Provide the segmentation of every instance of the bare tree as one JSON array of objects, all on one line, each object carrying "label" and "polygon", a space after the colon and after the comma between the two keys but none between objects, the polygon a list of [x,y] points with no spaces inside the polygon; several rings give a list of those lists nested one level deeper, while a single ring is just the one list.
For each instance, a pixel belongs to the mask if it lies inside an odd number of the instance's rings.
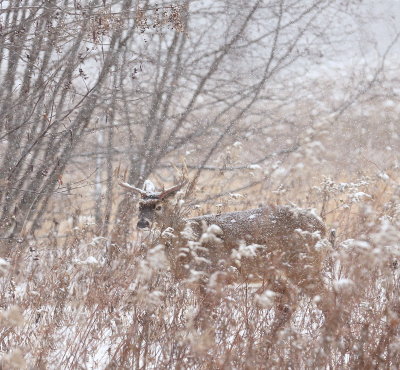
[{"label": "bare tree", "polygon": [[[339,27],[342,15],[353,3],[349,1],[308,0],[303,2],[278,0],[256,0],[246,3],[220,0],[207,3],[189,0],[178,3],[128,0],[84,2],[66,1],[61,6],[58,1],[25,2],[10,1],[4,6],[2,18],[0,58],[0,71],[3,89],[0,93],[0,135],[1,165],[0,178],[1,214],[1,236],[8,238],[37,229],[54,193],[70,194],[71,185],[62,177],[66,169],[71,173],[78,162],[90,173],[98,171],[97,181],[106,184],[105,202],[101,199],[104,187],[97,189],[97,220],[104,236],[109,234],[111,217],[115,214],[114,241],[127,231],[126,225],[132,214],[132,204],[127,197],[114,208],[112,199],[113,187],[112,176],[119,160],[127,167],[126,180],[138,187],[149,176],[187,152],[195,159],[189,165],[197,170],[195,178],[199,177],[224,144],[255,135],[276,125],[276,112],[296,99],[294,92],[300,88],[295,79],[329,45],[331,32]],[[287,145],[278,140],[274,143],[251,148],[254,163],[262,163],[275,152],[285,154],[298,148],[296,140]],[[103,144],[93,148],[98,130],[105,130]],[[97,166],[93,160],[105,157]]]},{"label": "bare tree", "polygon": [[[128,126],[127,152],[130,160],[127,181],[138,186],[151,174],[167,161],[188,150],[192,152],[197,162],[193,163],[198,170],[194,178],[199,177],[202,170],[224,144],[235,140],[252,131],[253,117],[258,114],[271,117],[265,125],[274,125],[273,112],[284,104],[289,104],[293,98],[276,89],[289,91],[296,89],[291,80],[296,71],[292,67],[298,62],[304,64],[316,58],[322,42],[327,42],[327,26],[335,20],[334,10],[347,4],[319,0],[298,3],[294,1],[253,1],[244,8],[240,2],[217,1],[204,8],[194,0],[186,2],[186,16],[183,20],[184,33],[179,30],[166,34],[159,30],[145,34],[151,42],[142,48],[132,58],[144,63],[133,82],[122,86],[124,97],[132,97],[133,90],[142,97],[141,101],[132,105],[122,100],[121,121]],[[117,211],[117,225],[114,230],[114,236],[120,237],[127,230],[126,225],[132,214],[132,203],[126,197],[119,205]],[[289,147],[267,146],[256,152],[255,163],[260,163],[271,157],[274,151],[281,150],[285,153],[298,147],[294,141]]]},{"label": "bare tree", "polygon": [[[130,15],[135,4],[132,0],[119,1],[112,6],[106,6],[98,1],[85,4],[67,0],[61,5],[56,1],[8,1],[3,9],[0,54],[2,89],[0,93],[1,112],[0,117],[1,181],[0,196],[1,201],[0,220],[0,235],[5,236],[14,236],[19,234],[29,222],[33,223],[30,227],[35,228],[48,203],[51,193],[64,191],[62,175],[72,153],[92,120],[96,107],[103,105],[105,87],[109,84],[109,78],[120,63],[121,52],[136,28],[136,18]],[[87,59],[91,59],[89,79],[84,64]]]}]

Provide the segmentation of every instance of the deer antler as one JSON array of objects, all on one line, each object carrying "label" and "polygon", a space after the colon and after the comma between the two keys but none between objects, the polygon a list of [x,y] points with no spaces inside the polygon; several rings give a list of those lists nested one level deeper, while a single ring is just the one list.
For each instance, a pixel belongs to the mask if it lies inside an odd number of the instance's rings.
[{"label": "deer antler", "polygon": [[175,192],[182,188],[187,182],[188,181],[185,181],[180,184],[179,184],[167,189],[160,193],[159,198],[160,199],[162,199],[166,197],[170,194]]},{"label": "deer antler", "polygon": [[120,186],[125,188],[131,191],[141,194],[142,196],[146,196],[147,195],[146,191],[143,190],[135,187],[127,183],[123,182],[119,182],[119,184]]}]

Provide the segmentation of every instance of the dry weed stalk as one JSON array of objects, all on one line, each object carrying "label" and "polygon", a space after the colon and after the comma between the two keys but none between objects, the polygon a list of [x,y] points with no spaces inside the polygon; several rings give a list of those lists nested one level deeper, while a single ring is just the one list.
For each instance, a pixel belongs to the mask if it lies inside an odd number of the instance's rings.
[{"label": "dry weed stalk", "polygon": [[[8,261],[1,261],[0,296],[3,312],[11,312],[16,305],[24,320],[15,325],[0,320],[1,358],[5,367],[21,353],[28,368],[73,368],[84,367],[105,368],[292,368],[395,368],[400,360],[399,326],[400,322],[398,248],[400,242],[399,205],[399,188],[395,181],[371,177],[368,184],[363,185],[357,180],[347,182],[361,186],[343,185],[343,179],[328,188],[345,189],[331,192],[326,218],[337,230],[336,247],[323,270],[325,284],[332,287],[333,298],[331,308],[338,324],[330,331],[326,330],[323,316],[307,295],[297,296],[296,286],[291,286],[293,294],[288,304],[293,312],[291,319],[273,338],[270,332],[276,322],[275,311],[277,297],[270,288],[257,295],[250,283],[227,285],[209,275],[207,287],[215,298],[209,325],[202,331],[194,327],[198,297],[181,283],[177,284],[169,270],[168,244],[177,240],[166,232],[153,242],[146,236],[123,247],[109,266],[106,262],[108,239],[97,236],[94,230],[78,223],[74,225],[74,236],[56,245],[45,239],[30,242],[29,248],[14,250]],[[351,200],[360,191],[371,195],[340,209],[335,206]],[[208,264],[192,255],[190,262],[198,272]],[[321,194],[321,189],[309,189],[310,196],[316,203]],[[187,283],[198,284],[191,273],[184,270]],[[248,259],[243,252],[252,252],[246,248],[241,251],[241,261]],[[196,255],[202,258],[201,249],[195,248]]]}]

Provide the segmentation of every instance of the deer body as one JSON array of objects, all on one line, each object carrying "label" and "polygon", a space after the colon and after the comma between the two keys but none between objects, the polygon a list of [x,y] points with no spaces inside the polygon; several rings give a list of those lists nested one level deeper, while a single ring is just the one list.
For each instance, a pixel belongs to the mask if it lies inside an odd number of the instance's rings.
[{"label": "deer body", "polygon": [[319,232],[322,237],[325,233],[325,227],[322,221],[316,216],[308,211],[298,209],[288,206],[265,207],[242,211],[205,215],[185,220],[196,228],[196,234],[200,236],[201,231],[200,227],[204,221],[209,226],[214,224],[220,227],[223,233],[223,240],[226,245],[236,246],[238,242],[243,241],[249,244],[266,244],[273,245],[277,247],[282,246],[282,243],[290,242],[290,237],[294,230],[298,229],[312,233]]},{"label": "deer body", "polygon": [[[179,211],[168,201],[183,185],[178,185],[161,192],[155,192],[153,184],[150,191],[135,188],[128,184],[120,183],[123,187],[140,194],[138,228],[150,227],[155,221],[162,231],[171,230],[166,235],[174,234],[171,240],[161,240],[167,247],[167,253],[175,275],[179,277],[185,277],[193,267],[205,270],[210,274],[216,271],[233,271],[227,267],[234,267],[235,280],[249,280],[274,281],[277,274],[286,278],[296,280],[296,285],[308,291],[319,291],[322,285],[319,273],[324,255],[316,245],[324,235],[326,230],[323,221],[310,211],[291,206],[270,206],[242,211],[206,215],[185,219],[179,215]],[[215,235],[209,232],[212,224],[218,227]],[[202,261],[201,266],[196,266],[196,261]],[[189,226],[190,234],[184,232]],[[190,244],[192,249],[186,247]]]},{"label": "deer body", "polygon": [[210,214],[186,219],[179,215],[179,207],[174,206],[168,201],[184,184],[178,185],[161,192],[155,192],[153,185],[146,189],[139,189],[125,183],[119,183],[123,187],[140,194],[138,228],[151,227],[155,221],[161,230],[160,242],[166,246],[166,253],[175,278],[191,281],[194,275],[201,278],[195,279],[203,306],[203,318],[207,316],[212,309],[215,295],[209,294],[210,289],[214,292],[230,282],[262,282],[262,288],[276,293],[276,321],[272,329],[273,334],[289,320],[296,306],[298,293],[302,292],[312,298],[317,297],[316,302],[326,318],[331,315],[330,292],[326,289],[322,276],[323,261],[330,245],[322,238],[326,231],[325,225],[321,219],[311,211],[291,206],[270,206],[242,211],[217,214]]},{"label": "deer body", "polygon": [[[196,263],[196,257],[201,256],[209,263],[202,263],[202,258],[196,267],[200,270],[206,271],[210,274],[217,271],[224,275],[226,282],[261,282],[274,285],[278,275],[282,278],[295,282],[297,286],[312,296],[320,294],[323,289],[323,284],[320,275],[324,254],[316,245],[325,234],[325,225],[319,218],[309,211],[290,206],[271,206],[260,208],[226,213],[205,215],[184,220],[174,227],[175,234],[181,234],[188,225],[193,232],[193,241],[202,247],[198,252],[183,253],[181,246],[186,244],[181,240],[177,243],[172,243],[168,252],[174,270],[179,277],[186,277],[188,272],[185,268],[192,268]],[[209,234],[213,234],[213,224],[218,227],[210,239]]]}]

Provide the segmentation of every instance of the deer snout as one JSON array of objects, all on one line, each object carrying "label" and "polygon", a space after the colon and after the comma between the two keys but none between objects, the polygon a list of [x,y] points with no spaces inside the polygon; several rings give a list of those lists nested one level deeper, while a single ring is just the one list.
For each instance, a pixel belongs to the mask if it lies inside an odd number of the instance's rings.
[{"label": "deer snout", "polygon": [[150,228],[150,222],[146,219],[142,218],[141,220],[140,218],[137,224],[137,227],[141,229]]}]

